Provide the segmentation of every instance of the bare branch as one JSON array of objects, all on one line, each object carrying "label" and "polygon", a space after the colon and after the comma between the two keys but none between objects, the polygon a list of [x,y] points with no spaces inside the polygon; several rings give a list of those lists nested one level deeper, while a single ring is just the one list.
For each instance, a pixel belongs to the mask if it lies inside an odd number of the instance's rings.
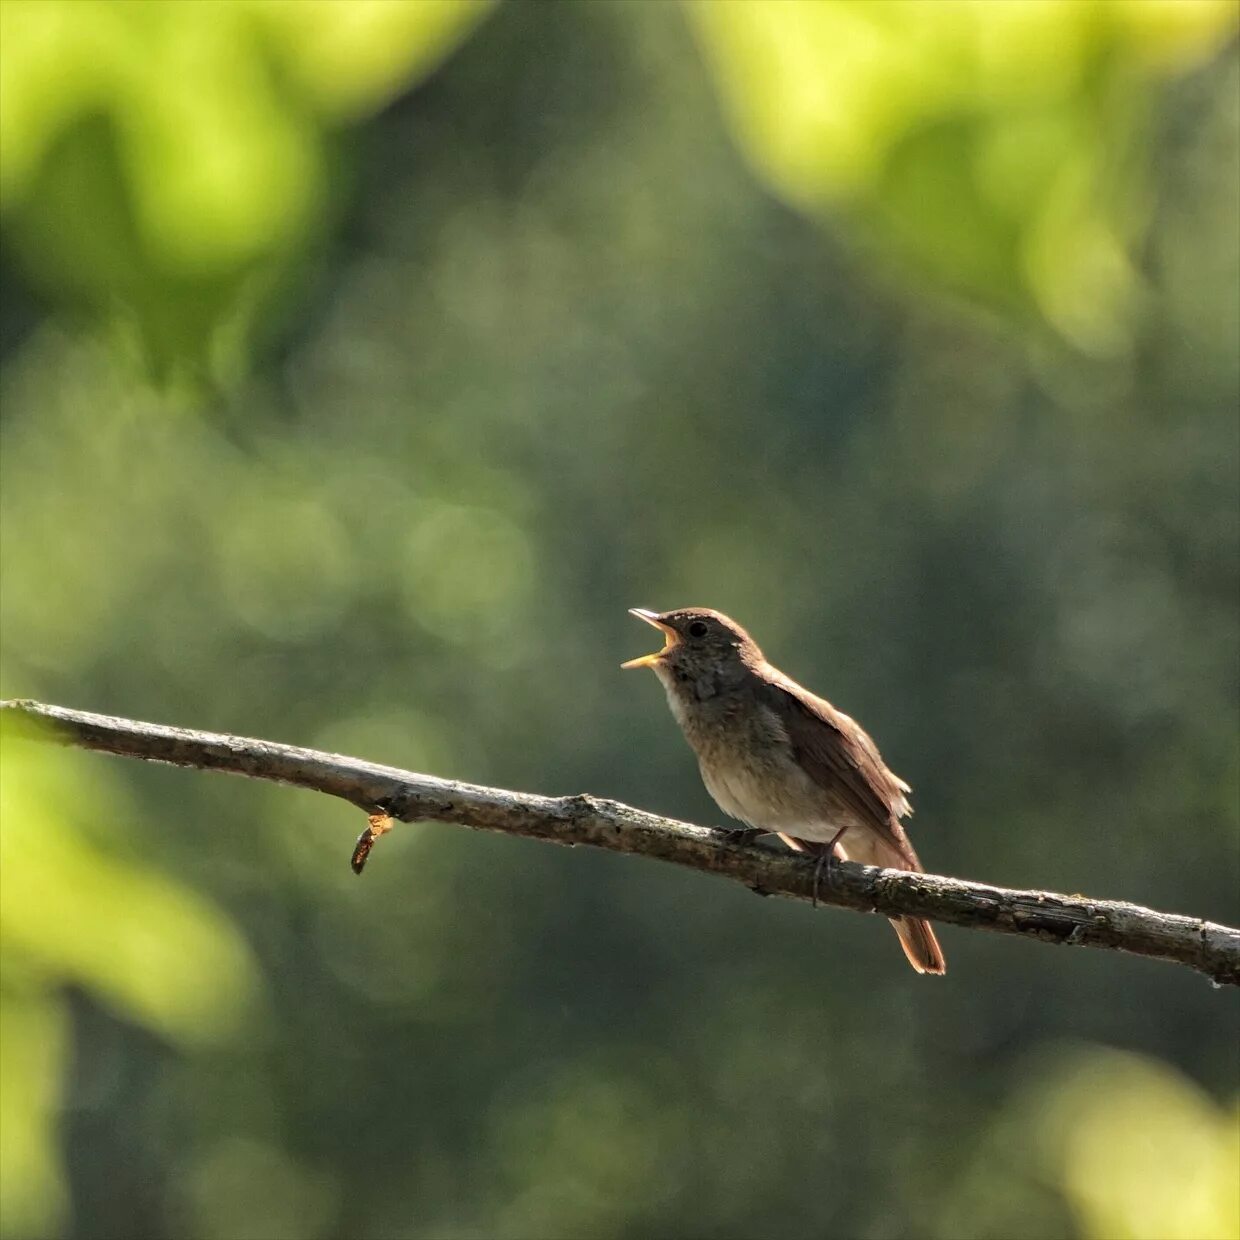
[{"label": "bare branch", "polygon": [[[392,820],[441,822],[529,837],[563,845],[585,845],[655,858],[735,880],[762,894],[811,901],[814,885],[813,860],[737,841],[734,833],[671,820],[615,802],[585,795],[550,797],[460,783],[326,753],[260,740],[175,728],[19,700],[0,703],[4,717],[35,738],[129,757],[280,782],[341,797],[372,817],[354,852],[355,869]],[[1221,985],[1240,985],[1240,930],[1196,918],[1159,912],[1132,904],[1038,891],[1011,890],[950,878],[840,863],[827,870],[817,891],[820,903],[867,912],[928,918],[955,925],[1029,937],[1046,942],[1115,950],[1187,965]]]}]

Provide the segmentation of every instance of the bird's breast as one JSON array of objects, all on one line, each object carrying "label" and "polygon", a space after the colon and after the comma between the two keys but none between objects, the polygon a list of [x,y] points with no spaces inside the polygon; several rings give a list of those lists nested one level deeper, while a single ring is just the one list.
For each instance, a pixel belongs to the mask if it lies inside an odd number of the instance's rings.
[{"label": "bird's breast", "polygon": [[670,707],[698,758],[703,780],[711,796],[726,813],[753,826],[772,831],[822,820],[826,811],[823,795],[795,758],[786,728],[773,711],[749,697],[739,700],[716,698],[703,702],[686,699],[669,688]]}]

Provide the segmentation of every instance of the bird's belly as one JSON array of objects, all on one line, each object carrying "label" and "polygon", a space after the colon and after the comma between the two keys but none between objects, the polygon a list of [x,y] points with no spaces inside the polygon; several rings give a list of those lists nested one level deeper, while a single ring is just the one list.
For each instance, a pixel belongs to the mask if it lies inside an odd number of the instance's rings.
[{"label": "bird's belly", "polygon": [[790,751],[755,764],[751,752],[714,752],[701,754],[700,764],[703,781],[714,800],[726,813],[752,826],[771,832],[782,831],[805,840],[829,840],[838,827],[830,821],[830,810],[821,791],[793,759]]}]

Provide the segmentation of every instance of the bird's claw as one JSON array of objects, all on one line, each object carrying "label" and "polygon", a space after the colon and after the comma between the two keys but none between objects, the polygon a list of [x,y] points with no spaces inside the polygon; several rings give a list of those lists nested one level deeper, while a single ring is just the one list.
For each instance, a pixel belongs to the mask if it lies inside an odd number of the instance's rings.
[{"label": "bird's claw", "polygon": [[832,845],[822,849],[819,853],[814,867],[812,891],[812,908],[817,908],[821,880],[825,871],[829,871],[836,863],[838,859],[834,854],[834,840]]}]

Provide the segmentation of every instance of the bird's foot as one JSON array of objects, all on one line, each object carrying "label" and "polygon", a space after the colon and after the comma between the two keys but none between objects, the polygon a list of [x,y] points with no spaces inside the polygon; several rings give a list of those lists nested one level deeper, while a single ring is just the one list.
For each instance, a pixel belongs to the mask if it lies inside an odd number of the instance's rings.
[{"label": "bird's foot", "polygon": [[834,852],[834,840],[831,845],[821,847],[814,868],[812,888],[812,907],[816,909],[818,905],[819,890],[824,871],[828,871],[838,860]]},{"label": "bird's foot", "polygon": [[726,837],[728,843],[743,846],[747,846],[755,842],[764,832],[757,828],[749,827],[739,828],[718,828]]}]

